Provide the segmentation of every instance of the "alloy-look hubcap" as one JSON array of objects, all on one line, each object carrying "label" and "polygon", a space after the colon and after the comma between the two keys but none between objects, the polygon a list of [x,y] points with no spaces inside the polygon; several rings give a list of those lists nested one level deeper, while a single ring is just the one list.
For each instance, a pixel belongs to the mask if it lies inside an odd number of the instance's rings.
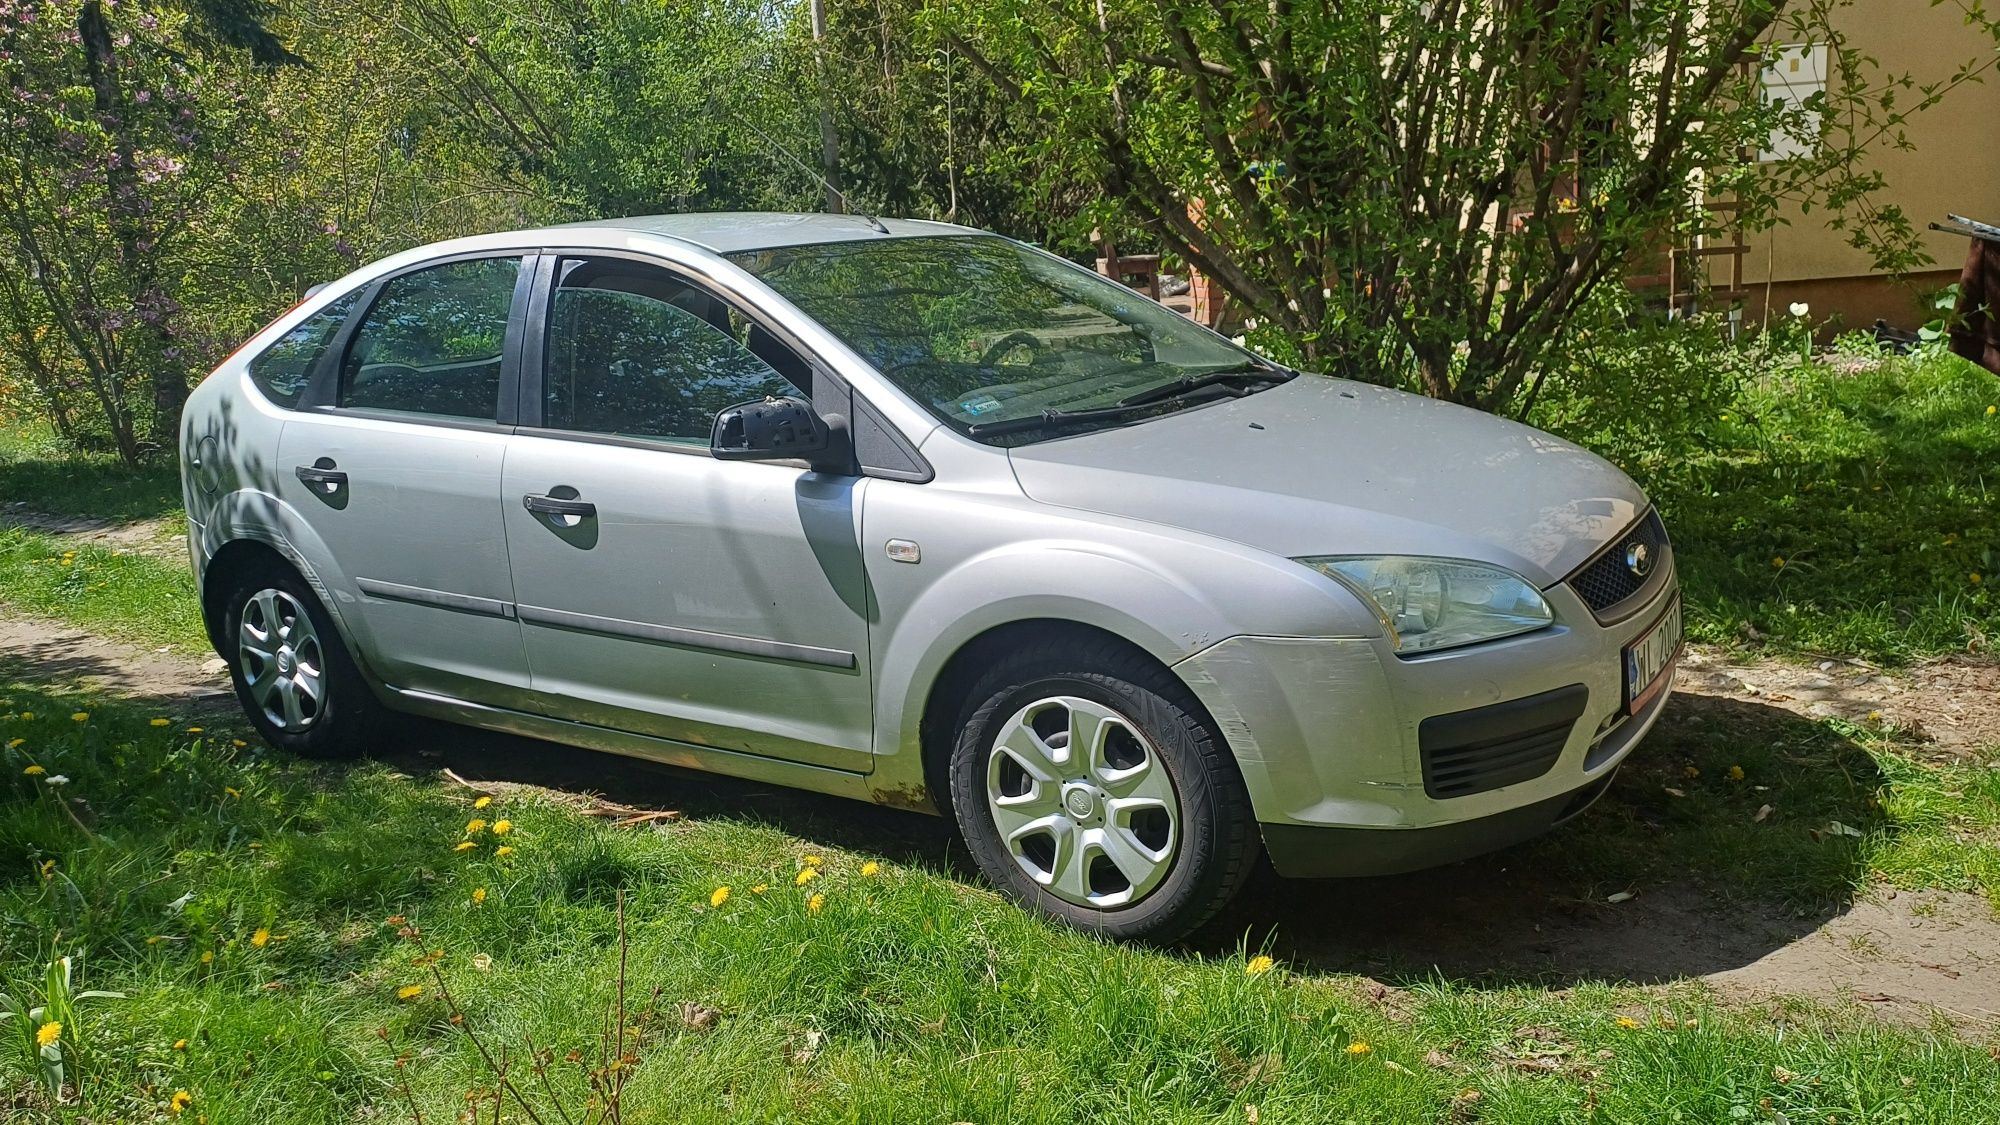
[{"label": "alloy-look hubcap", "polygon": [[1172,869],[1180,816],[1176,791],[1158,752],[1133,723],[1106,705],[1078,697],[1054,696],[1028,704],[1002,724],[989,755],[986,784],[989,813],[1018,866],[1041,887],[1067,902],[1096,909],[1134,904],[1155,889]]},{"label": "alloy-look hubcap", "polygon": [[259,591],[246,602],[242,615],[239,642],[239,667],[251,697],[266,719],[283,731],[293,733],[307,730],[324,714],[326,699],[324,651],[309,614],[297,599],[284,590],[272,588]]}]

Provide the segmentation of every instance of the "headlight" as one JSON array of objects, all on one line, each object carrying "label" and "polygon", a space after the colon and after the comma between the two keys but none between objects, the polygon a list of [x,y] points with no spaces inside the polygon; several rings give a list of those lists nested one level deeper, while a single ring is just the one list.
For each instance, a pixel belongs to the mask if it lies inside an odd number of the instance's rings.
[{"label": "headlight", "polygon": [[1388,629],[1397,652],[1425,652],[1496,639],[1540,629],[1553,623],[1553,614],[1538,590],[1520,576],[1499,568],[1466,561],[1415,557],[1309,557],[1295,560],[1349,586],[1365,598]]}]

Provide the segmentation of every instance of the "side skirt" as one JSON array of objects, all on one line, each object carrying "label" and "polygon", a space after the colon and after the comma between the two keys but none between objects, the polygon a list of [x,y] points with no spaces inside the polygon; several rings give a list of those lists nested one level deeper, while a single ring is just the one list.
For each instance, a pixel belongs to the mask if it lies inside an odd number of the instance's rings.
[{"label": "side skirt", "polygon": [[385,703],[397,710],[464,725],[642,759],[675,767],[723,775],[874,803],[870,792],[867,775],[719,749],[468,702],[430,692],[384,687]]}]

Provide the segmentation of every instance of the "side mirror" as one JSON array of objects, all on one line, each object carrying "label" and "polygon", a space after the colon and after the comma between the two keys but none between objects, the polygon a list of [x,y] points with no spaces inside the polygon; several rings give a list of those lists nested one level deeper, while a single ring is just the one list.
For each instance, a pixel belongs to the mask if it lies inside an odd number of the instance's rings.
[{"label": "side mirror", "polygon": [[814,463],[816,468],[836,443],[831,428],[810,403],[798,397],[769,397],[724,408],[717,416],[711,437],[711,452],[718,460],[773,460],[802,459]]}]

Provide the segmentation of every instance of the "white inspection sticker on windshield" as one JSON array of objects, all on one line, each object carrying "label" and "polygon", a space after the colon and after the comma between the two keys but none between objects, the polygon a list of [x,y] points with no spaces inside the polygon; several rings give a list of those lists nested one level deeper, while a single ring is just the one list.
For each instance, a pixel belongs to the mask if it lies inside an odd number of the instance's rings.
[{"label": "white inspection sticker on windshield", "polygon": [[999,400],[989,395],[983,395],[962,401],[959,404],[960,409],[965,413],[976,417],[1000,409],[1002,404]]}]

